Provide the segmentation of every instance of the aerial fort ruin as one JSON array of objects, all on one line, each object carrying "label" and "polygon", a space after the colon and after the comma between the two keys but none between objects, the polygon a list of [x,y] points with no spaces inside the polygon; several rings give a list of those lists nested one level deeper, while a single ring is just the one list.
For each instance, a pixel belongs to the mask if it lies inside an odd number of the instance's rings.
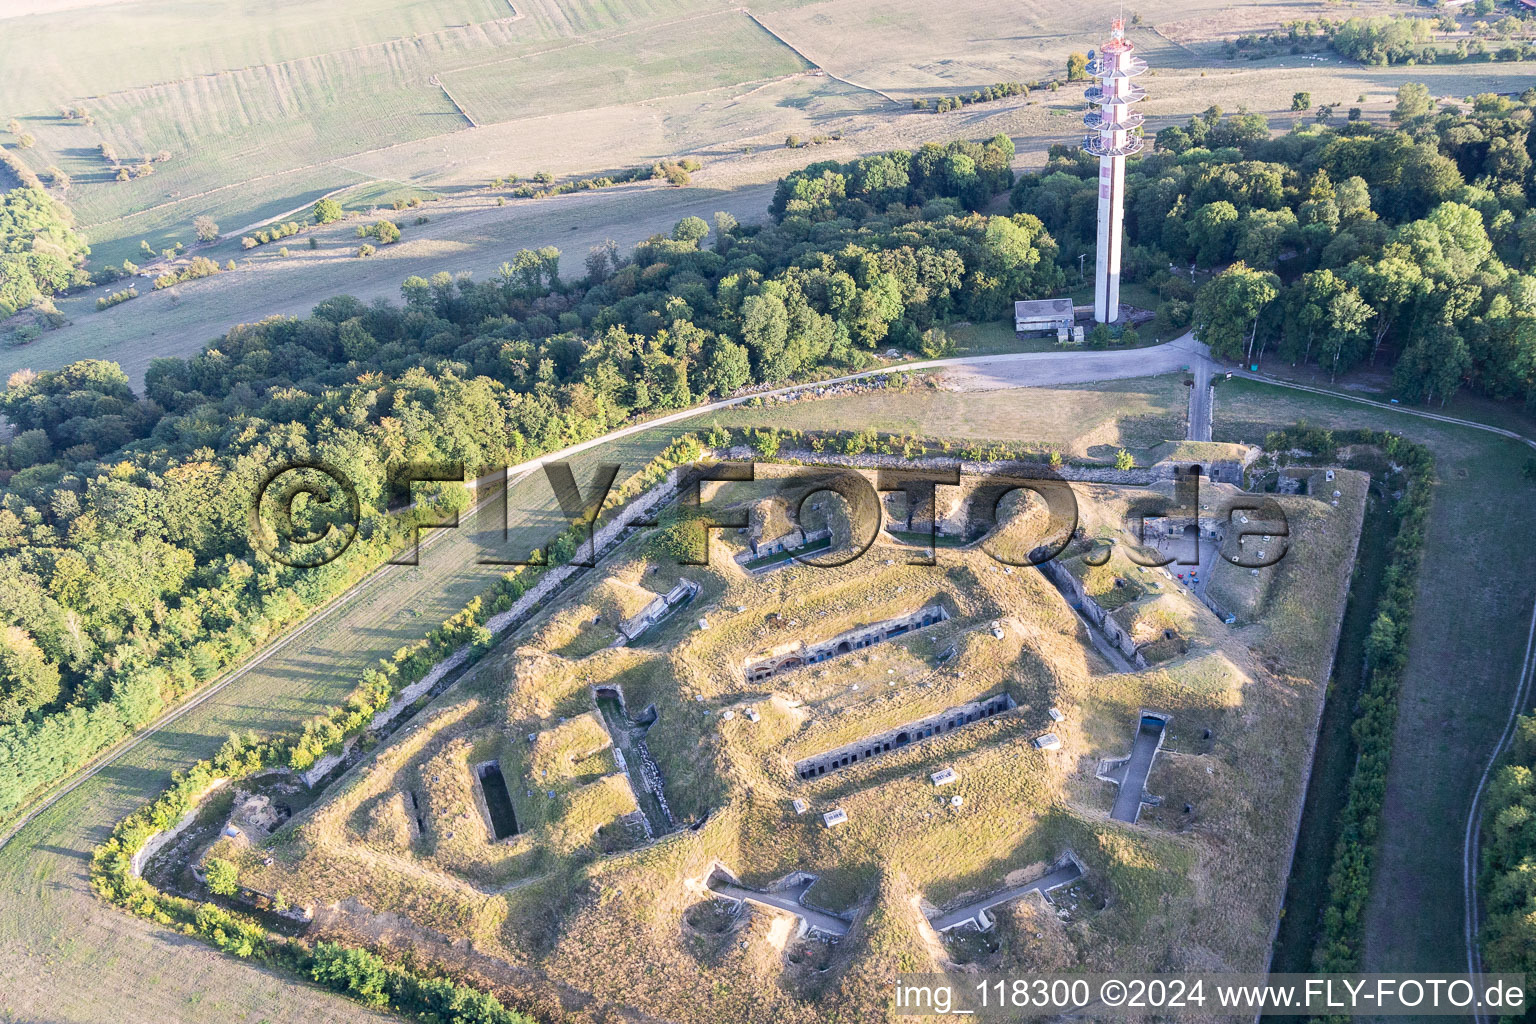
[{"label": "aerial fort ruin", "polygon": [[[1189,474],[1154,465],[1131,481],[1072,480],[1080,518],[1060,554],[1041,567],[997,561],[967,511],[990,482],[968,472],[927,507],[952,539],[930,565],[914,564],[913,537],[883,534],[862,556],[830,568],[790,560],[771,574],[751,569],[752,537],[722,530],[725,556],[706,566],[680,566],[656,545],[665,527],[636,530],[556,599],[535,604],[490,655],[390,731],[383,745],[319,786],[271,835],[199,834],[174,845],[183,859],[230,858],[251,893],[281,892],[326,934],[363,935],[383,915],[410,921],[419,941],[471,942],[486,964],[522,965],[537,986],[583,985],[575,964],[602,957],[621,976],[671,978],[674,995],[641,1000],[655,1016],[704,1021],[709,1011],[686,996],[748,954],[771,977],[786,1012],[873,956],[875,910],[935,967],[1007,968],[1048,933],[1130,957],[1178,943],[1222,943],[1229,963],[1260,964],[1263,949],[1210,933],[1190,911],[1244,878],[1261,878],[1275,900],[1301,777],[1271,772],[1275,745],[1304,744],[1323,677],[1268,639],[1320,630],[1343,596],[1365,491],[1361,475],[1342,471],[1303,488],[1270,481],[1294,535],[1291,555],[1255,574],[1230,560],[1237,538],[1215,535],[1219,508],[1190,515],[1210,550],[1190,571],[1162,548],[1185,543],[1181,522],[1167,516]],[[757,481],[721,484],[712,507],[750,511],[819,466],[763,465]],[[1043,529],[1043,507],[1026,495],[992,529]],[[826,502],[831,553],[854,544],[841,503]],[[1211,504],[1247,499],[1247,470],[1202,492]],[[868,872],[871,856],[902,880],[897,891]],[[910,525],[898,501],[894,529]]]}]

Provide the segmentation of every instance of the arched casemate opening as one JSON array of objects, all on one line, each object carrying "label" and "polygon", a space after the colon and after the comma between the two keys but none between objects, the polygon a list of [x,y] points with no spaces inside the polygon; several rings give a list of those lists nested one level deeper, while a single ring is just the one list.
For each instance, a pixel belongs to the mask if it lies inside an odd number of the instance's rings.
[{"label": "arched casemate opening", "polygon": [[895,749],[900,749],[929,738],[947,733],[964,726],[1002,713],[1016,706],[1014,699],[1006,693],[946,709],[942,712],[816,756],[803,759],[795,764],[796,776],[802,780],[809,780]]},{"label": "arched casemate opening", "polygon": [[810,664],[815,664],[946,621],[951,615],[942,605],[935,603],[923,607],[909,614],[851,630],[814,645],[801,644],[797,647],[747,661],[743,666],[747,681],[756,682]]}]

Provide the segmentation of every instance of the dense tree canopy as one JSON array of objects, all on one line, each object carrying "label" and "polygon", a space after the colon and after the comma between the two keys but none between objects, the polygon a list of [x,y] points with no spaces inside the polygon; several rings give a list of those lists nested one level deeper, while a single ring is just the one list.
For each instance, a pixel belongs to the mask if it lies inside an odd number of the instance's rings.
[{"label": "dense tree canopy", "polygon": [[7,316],[68,288],[84,275],[77,269],[90,250],[74,231],[69,211],[51,198],[39,187],[19,187],[0,194],[0,317]]},{"label": "dense tree canopy", "polygon": [[0,778],[0,817],[28,792],[150,715],[161,703],[210,676],[355,577],[364,558],[354,553],[317,569],[293,569],[251,542],[248,513],[261,479],[274,466],[300,459],[327,462],[356,485],[363,513],[358,535],[377,546],[384,534],[386,466],[409,461],[461,461],[471,468],[516,461],[598,435],[636,414],[679,408],[753,384],[782,382],[869,364],[876,350],[894,344],[917,349],[926,333],[953,317],[1001,318],[1015,298],[1046,297],[1061,285],[1055,244],[1034,215],[986,216],[971,211],[1011,185],[1011,146],[1003,138],[814,166],[783,181],[774,222],[749,228],[718,216],[713,247],[704,220],[689,218],[624,255],[613,245],[588,253],[581,279],[562,278],[556,248],[517,251],[487,282],[445,273],[404,281],[401,304],[337,296],[302,318],[275,317],[234,328],[194,358],[155,360],[138,395],[116,364],[89,360],[47,373],[13,375],[0,407],[17,431],[0,459],[0,626],[11,630],[0,638],[0,759],[19,768]]},{"label": "dense tree canopy", "polygon": [[[1352,121],[1335,129],[1310,124],[1273,139],[1257,115],[1226,115],[1216,108],[1158,133],[1156,150],[1127,167],[1125,280],[1150,284],[1170,306],[1195,299],[1190,277],[1171,272],[1188,263],[1214,271],[1195,306],[1197,328],[1225,358],[1274,353],[1292,363],[1313,362],[1333,376],[1384,358],[1395,361],[1394,384],[1405,399],[1443,402],[1461,386],[1536,405],[1536,211],[1531,210],[1533,90],[1516,100],[1496,95],[1473,96],[1469,110],[1434,110],[1422,85],[1401,88],[1395,130]],[[1097,199],[1097,160],[1073,149],[1055,148],[1041,173],[1022,177],[1013,190],[1013,209],[1034,214],[1068,253],[1092,249]],[[1264,274],[1277,290],[1272,302],[1252,303],[1254,274]]]}]

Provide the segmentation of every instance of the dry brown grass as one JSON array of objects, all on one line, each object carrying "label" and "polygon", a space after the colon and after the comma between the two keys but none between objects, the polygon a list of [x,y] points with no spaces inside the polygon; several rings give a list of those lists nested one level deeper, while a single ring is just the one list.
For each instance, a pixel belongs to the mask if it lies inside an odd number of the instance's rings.
[{"label": "dry brown grass", "polygon": [[[859,562],[833,570],[792,566],[754,577],[728,562],[686,571],[704,590],[685,621],[669,622],[658,642],[567,659],[529,645],[509,647],[483,665],[475,688],[439,699],[441,706],[376,754],[314,812],[268,844],[281,855],[266,884],[326,902],[352,894],[377,911],[394,911],[448,937],[473,938],[480,953],[596,999],[675,1021],[817,1021],[838,1007],[862,1014],[884,1003],[876,982],[898,963],[927,970],[957,959],[996,970],[1045,965],[1259,968],[1263,963],[1320,685],[1317,662],[1287,654],[1285,644],[1327,624],[1326,594],[1349,570],[1322,560],[1276,574],[1271,616],[1230,630],[1184,592],[1147,587],[1116,614],[1152,643],[1172,628],[1180,646],[1150,671],[1107,675],[1061,596],[1033,569],[1006,570],[977,549],[941,549],[936,568],[904,564],[911,549],[879,543]],[[713,930],[699,928],[702,881],[716,860],[754,886],[806,869],[820,875],[810,899],[856,917],[852,935],[836,948],[791,943],[776,916],[748,911]],[[614,822],[636,806],[590,698],[598,684],[621,686],[631,716],[654,704],[658,719],[647,735],[675,814],[700,826],[630,849]],[[1022,906],[987,940],[935,938],[918,913],[1041,871],[1070,846],[1090,873],[1064,900],[1066,920]],[[1002,689],[1019,701],[1017,709],[807,782],[795,778],[792,761]],[[816,641],[938,601],[950,621],[756,684],[744,681],[742,662],[787,643]],[[1114,787],[1093,777],[1098,760],[1126,754],[1141,707],[1173,715],[1148,789],[1166,799],[1131,827],[1106,819]],[[594,616],[650,574],[636,544],[524,633],[548,641],[566,610]],[[491,843],[475,802],[473,764],[498,757],[526,831],[509,843]],[[1088,536],[1113,535],[1140,489],[1078,487]],[[1350,510],[1312,503],[1292,520],[1299,532],[1350,542]],[[412,839],[400,792],[420,787],[431,835]],[[1030,741],[1048,728],[1063,739],[1060,751],[1040,752]],[[927,776],[951,766],[960,780],[937,790]],[[828,830],[818,815],[838,806],[848,823]],[[1142,579],[1135,567],[1113,560],[1111,571]],[[811,804],[803,816],[790,808],[795,796]]]}]

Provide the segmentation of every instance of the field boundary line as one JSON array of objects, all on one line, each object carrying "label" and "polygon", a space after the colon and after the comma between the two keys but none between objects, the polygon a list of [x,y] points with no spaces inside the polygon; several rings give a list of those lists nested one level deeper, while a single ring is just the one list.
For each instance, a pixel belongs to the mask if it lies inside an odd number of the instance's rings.
[{"label": "field boundary line", "polygon": [[[1532,682],[1536,677],[1536,667],[1533,663],[1533,655],[1536,651],[1536,603],[1533,608],[1525,654],[1509,716],[1499,741],[1492,752],[1475,789],[1464,834],[1463,855],[1463,877],[1465,910],[1464,925],[1469,973],[1480,973],[1483,965],[1477,944],[1477,935],[1481,926],[1477,884],[1481,824],[1480,817],[1481,799],[1493,770],[1512,738],[1519,715],[1529,700]],[[1479,1024],[1488,1020],[1487,1015],[1476,1011],[1473,1018]]]},{"label": "field boundary line", "polygon": [[[230,238],[275,223],[311,208],[320,201],[337,195],[352,189],[394,179],[374,179],[350,185],[345,185],[326,193],[315,200],[273,216],[220,234],[220,238]],[[353,173],[361,173],[342,166],[341,169]]]},{"label": "field boundary line", "polygon": [[[255,183],[307,171],[314,171],[326,168],[336,168],[366,178],[370,177],[345,166],[345,162],[389,152],[399,148],[422,144],[440,138],[461,134],[465,129],[461,128],[414,139],[366,149],[305,165],[271,172],[163,202],[98,222],[79,225],[88,235],[91,229],[122,223],[155,212],[170,209],[195,200],[203,199],[228,190],[240,188]],[[441,80],[445,76],[479,68],[518,61],[530,57],[559,53],[592,42],[621,38],[635,33],[638,29],[590,40],[578,40],[564,46],[553,47],[531,53],[435,73],[431,77],[440,81],[434,82],[445,94],[469,123],[470,128],[515,124],[560,115],[554,114],[542,114],[496,122],[478,123],[453,97]],[[664,28],[728,12],[714,11],[672,21],[656,23],[647,27]],[[670,93],[657,99],[712,92],[748,84],[755,80],[682,93]],[[627,104],[604,104],[594,107],[585,107],[566,113],[578,113],[584,110],[594,110],[612,106],[635,106],[655,100],[643,100]],[[388,180],[371,178],[344,186],[337,191],[369,184],[371,180]],[[256,226],[271,223],[271,218],[257,222]],[[861,89],[867,88],[853,83],[845,83]],[[829,74],[812,63],[816,70]],[[794,77],[791,73],[783,78]],[[767,80],[766,84],[772,84],[772,80]]]},{"label": "field boundary line", "polygon": [[895,104],[901,105],[902,101],[880,89],[859,83],[832,72],[821,63],[814,59],[794,43],[764,22],[761,18],[746,7],[737,8],[767,33],[813,67],[829,77],[853,88],[874,93]]},{"label": "field boundary line", "polygon": [[1178,48],[1184,51],[1192,57],[1200,58],[1202,56],[1195,51],[1192,47],[1169,36],[1156,25],[1149,26],[1154,34],[1169,44]]},{"label": "field boundary line", "polygon": [[511,63],[581,47],[620,39],[648,31],[667,28],[699,20],[732,13],[729,9],[716,8],[669,20],[648,21],[619,31],[589,36],[577,35],[565,37],[565,44],[456,67],[437,72],[439,76],[456,74]]},{"label": "field boundary line", "polygon": [[[100,222],[81,225],[81,229],[88,234],[94,228],[103,227],[131,220],[144,215],[208,197],[227,190],[240,188],[258,182],[301,172],[317,170],[328,167],[340,166],[340,161],[374,154],[382,150],[377,149],[339,157],[330,160],[274,172],[235,182],[150,206]],[[353,188],[368,182],[353,182],[341,188]],[[349,173],[360,173],[341,166],[341,169]],[[271,220],[262,220],[258,224],[269,224]],[[457,134],[449,131],[443,135]]]},{"label": "field boundary line", "polygon": [[460,101],[453,95],[439,74],[435,73],[429,77],[428,82],[440,88],[448,100],[468,123],[471,128],[480,128],[479,124]]},{"label": "field boundary line", "polygon": [[438,28],[428,33],[411,36],[397,36],[333,50],[291,57],[278,61],[223,68],[173,79],[160,80],[87,95],[79,98],[99,101],[146,91],[191,84],[199,81],[231,76],[262,69],[277,69],[307,61],[313,61],[335,56],[343,56],[366,50],[402,44],[420,45],[421,41],[453,33],[461,33],[481,26],[513,23],[526,17],[509,2],[509,7],[515,12],[513,16]]}]

